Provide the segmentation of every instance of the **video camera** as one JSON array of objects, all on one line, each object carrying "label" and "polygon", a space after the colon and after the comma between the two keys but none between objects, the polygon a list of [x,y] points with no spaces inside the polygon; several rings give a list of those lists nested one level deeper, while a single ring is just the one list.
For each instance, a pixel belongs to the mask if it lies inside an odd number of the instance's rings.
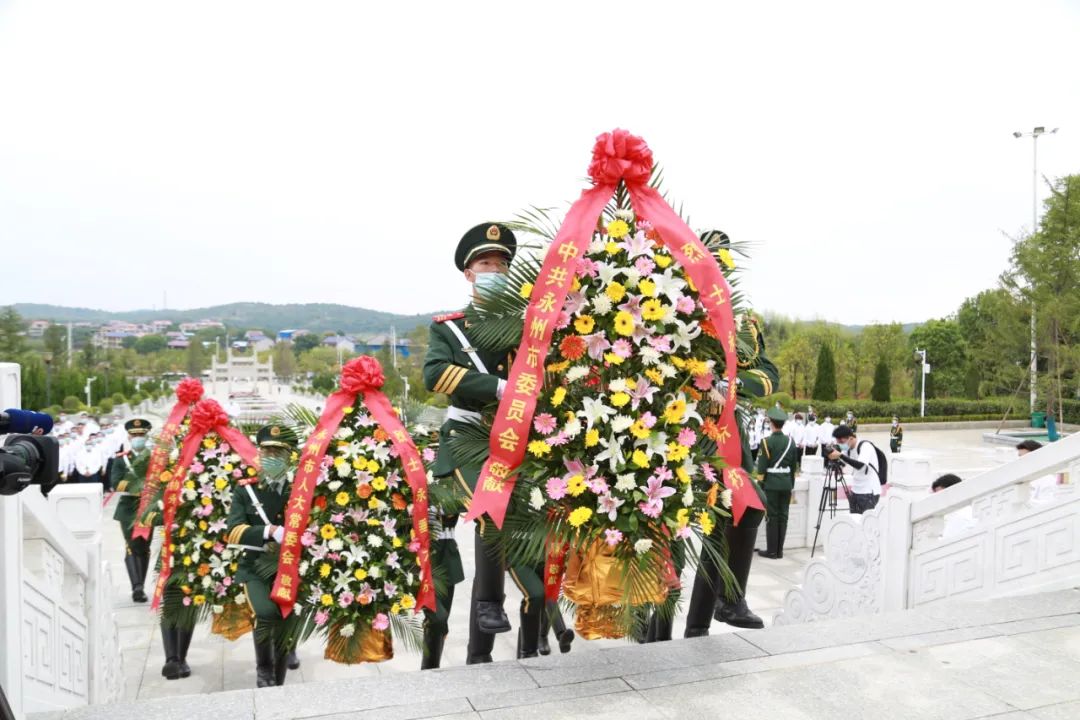
[{"label": "video camera", "polygon": [[44,496],[59,482],[59,445],[56,438],[44,435],[52,429],[52,418],[46,414],[10,409],[0,413],[0,435],[5,435],[0,444],[0,495],[14,495],[32,485],[39,485]]}]

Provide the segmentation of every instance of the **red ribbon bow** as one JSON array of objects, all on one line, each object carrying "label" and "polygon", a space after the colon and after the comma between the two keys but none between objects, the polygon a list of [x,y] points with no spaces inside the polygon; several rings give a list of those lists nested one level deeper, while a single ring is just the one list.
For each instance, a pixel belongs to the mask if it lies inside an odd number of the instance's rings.
[{"label": "red ribbon bow", "polygon": [[542,370],[555,326],[574,278],[577,260],[585,254],[597,221],[621,179],[625,182],[638,217],[651,223],[671,255],[679,262],[693,283],[724,348],[729,394],[720,418],[722,438],[718,445],[728,465],[724,471],[724,483],[740,496],[732,510],[737,525],[746,506],[761,508],[761,503],[750,484],[741,482],[744,472],[741,468],[742,451],[735,414],[737,362],[734,318],[730,302],[731,290],[717,263],[700,240],[648,182],[652,171],[652,153],[643,139],[621,129],[597,137],[588,171],[594,183],[571,207],[547,253],[534,286],[545,289],[545,293],[534,293],[525,314],[525,329],[493,424],[489,456],[483,468],[465,520],[475,519],[486,513],[501,528],[516,479],[515,470],[523,460],[543,377]]}]

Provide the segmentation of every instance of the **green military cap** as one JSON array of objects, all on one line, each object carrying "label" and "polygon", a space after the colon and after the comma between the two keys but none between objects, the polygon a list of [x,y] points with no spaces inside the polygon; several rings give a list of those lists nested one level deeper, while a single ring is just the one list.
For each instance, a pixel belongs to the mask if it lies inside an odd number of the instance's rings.
[{"label": "green military cap", "polygon": [[490,222],[478,225],[466,232],[459,242],[455,254],[455,264],[459,270],[465,270],[474,258],[486,252],[499,251],[506,255],[508,260],[514,257],[517,247],[516,239],[512,231],[504,225]]},{"label": "green military cap", "polygon": [[298,443],[298,439],[293,429],[284,425],[272,424],[260,428],[256,436],[256,442],[259,447],[278,447],[293,450],[297,448]]},{"label": "green military cap", "polygon": [[152,427],[151,423],[144,419],[136,418],[125,422],[124,426],[129,435],[145,435],[149,433]]},{"label": "green military cap", "polygon": [[773,407],[768,410],[767,417],[772,420],[782,423],[787,421],[788,417],[785,411],[780,408]]},{"label": "green military cap", "polygon": [[730,237],[723,231],[714,229],[712,230],[707,230],[700,233],[699,238],[703,244],[708,245],[714,242],[720,245],[730,245]]}]

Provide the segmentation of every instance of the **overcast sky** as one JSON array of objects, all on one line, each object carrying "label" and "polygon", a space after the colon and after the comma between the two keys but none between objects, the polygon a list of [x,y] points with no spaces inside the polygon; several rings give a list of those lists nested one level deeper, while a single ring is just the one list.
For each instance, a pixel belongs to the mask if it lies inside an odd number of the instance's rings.
[{"label": "overcast sky", "polygon": [[644,137],[665,169],[668,192],[685,205],[695,228],[718,227],[755,247],[744,285],[758,309],[852,323],[919,320],[952,313],[964,298],[992,285],[1007,262],[1010,240],[1031,224],[1032,140],[1014,140],[1012,130],[1060,126],[1060,134],[1039,141],[1039,174],[1080,172],[1080,82],[1074,58],[1080,31],[1080,2],[1009,2],[551,2],[205,2],[0,0],[0,302],[42,302],[117,310],[156,307],[191,308],[236,301],[331,302],[412,314],[460,305],[467,288],[451,263],[455,244],[467,227],[533,205],[563,205],[581,191],[595,135],[620,126]]}]

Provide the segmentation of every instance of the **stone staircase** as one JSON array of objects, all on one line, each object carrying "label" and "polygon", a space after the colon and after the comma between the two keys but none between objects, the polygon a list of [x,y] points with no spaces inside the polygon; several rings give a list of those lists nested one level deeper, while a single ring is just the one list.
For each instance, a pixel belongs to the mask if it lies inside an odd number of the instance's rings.
[{"label": "stone staircase", "polygon": [[529,660],[294,685],[83,707],[64,712],[34,715],[29,720],[133,720],[183,718],[278,720],[309,718],[322,720],[456,718],[620,718],[752,717],[769,718],[943,718],[1078,718],[1080,709],[1080,588],[976,602],[947,601],[918,609],[792,625],[649,645],[629,645]]}]

